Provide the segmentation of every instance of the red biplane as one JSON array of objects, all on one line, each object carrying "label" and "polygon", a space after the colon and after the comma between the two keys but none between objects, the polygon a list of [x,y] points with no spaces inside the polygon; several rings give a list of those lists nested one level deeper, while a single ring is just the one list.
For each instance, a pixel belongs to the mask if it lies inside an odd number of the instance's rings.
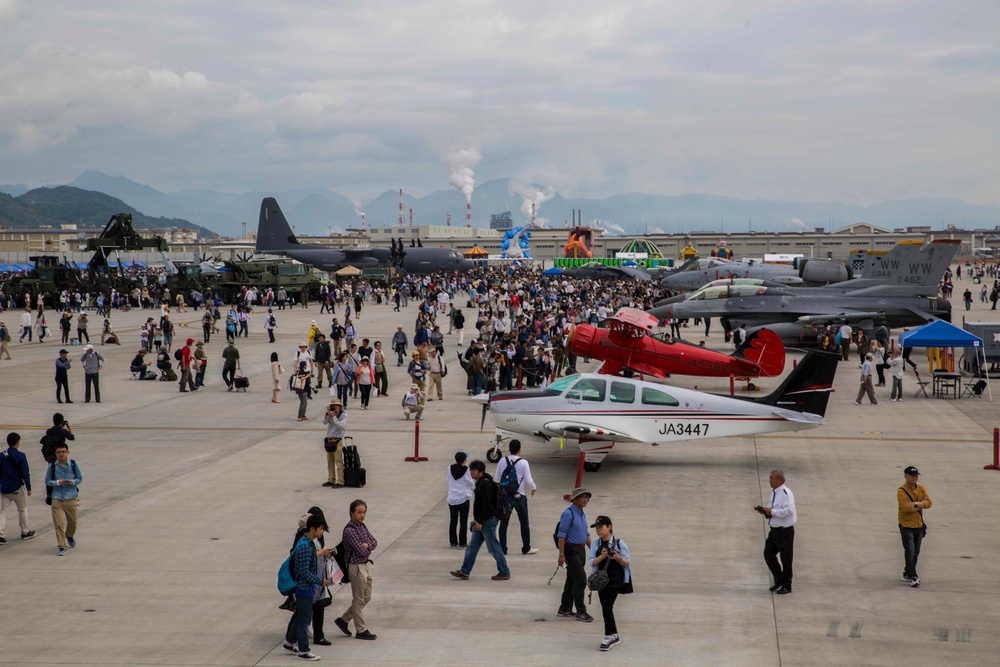
[{"label": "red biplane", "polygon": [[762,329],[749,334],[746,340],[731,356],[680,340],[665,341],[652,332],[660,324],[657,317],[636,308],[621,308],[614,316],[607,319],[608,328],[598,328],[585,324],[576,325],[570,341],[570,351],[579,356],[596,358],[604,362],[599,373],[617,375],[625,371],[663,378],[673,374],[700,376],[750,378],[778,376],[783,372],[786,359],[785,348],[777,334],[767,329]]}]

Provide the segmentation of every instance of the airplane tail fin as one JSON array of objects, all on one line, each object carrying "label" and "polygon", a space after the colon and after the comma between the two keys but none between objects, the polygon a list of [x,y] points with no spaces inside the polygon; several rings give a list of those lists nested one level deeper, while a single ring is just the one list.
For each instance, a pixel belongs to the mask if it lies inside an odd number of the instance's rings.
[{"label": "airplane tail fin", "polygon": [[920,242],[900,242],[884,255],[880,256],[873,255],[866,263],[864,276],[859,280],[898,287],[912,287],[916,286],[933,289],[936,294],[941,277],[960,248],[961,240],[939,239],[923,246]]},{"label": "airplane tail fin", "polygon": [[263,199],[261,203],[255,251],[262,253],[292,249],[299,244],[275,198],[268,197]]},{"label": "airplane tail fin", "polygon": [[798,412],[824,416],[830,396],[834,379],[841,357],[837,354],[815,350],[811,350],[777,389],[769,395],[755,400],[756,402]]},{"label": "airplane tail fin", "polygon": [[175,275],[179,272],[176,266],[169,258],[166,253],[161,251],[161,256],[164,264],[165,274],[168,275]]},{"label": "airplane tail fin", "polygon": [[750,363],[758,369],[761,377],[774,377],[780,375],[783,371],[786,359],[785,347],[777,333],[763,327],[750,333],[744,342],[731,357]]}]

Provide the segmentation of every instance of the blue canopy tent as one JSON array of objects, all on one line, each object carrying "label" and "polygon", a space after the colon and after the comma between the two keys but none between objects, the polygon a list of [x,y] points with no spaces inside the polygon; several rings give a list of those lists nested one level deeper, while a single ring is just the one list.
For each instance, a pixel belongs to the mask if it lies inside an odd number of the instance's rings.
[{"label": "blue canopy tent", "polygon": [[552,267],[542,272],[543,275],[553,276],[556,275],[562,275],[562,271],[557,267]]},{"label": "blue canopy tent", "polygon": [[[937,320],[903,333],[898,338],[899,344],[904,348],[922,347],[927,348],[934,348],[959,347],[975,349],[975,361],[974,368],[986,368],[984,344],[982,339],[967,331],[943,320]],[[983,373],[981,378],[986,380],[991,402],[992,396],[988,373]]]}]

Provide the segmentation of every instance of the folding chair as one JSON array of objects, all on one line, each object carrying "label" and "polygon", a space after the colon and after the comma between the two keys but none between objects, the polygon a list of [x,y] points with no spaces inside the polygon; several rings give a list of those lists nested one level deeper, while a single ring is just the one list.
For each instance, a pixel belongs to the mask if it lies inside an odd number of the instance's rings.
[{"label": "folding chair", "polygon": [[129,378],[132,380],[142,380],[145,373],[145,367],[138,369],[134,369],[130,368],[131,377]]},{"label": "folding chair", "polygon": [[918,397],[922,395],[927,398],[931,398],[927,392],[927,386],[931,383],[926,381],[921,381],[919,374],[915,372],[916,379],[916,383],[918,386],[918,390],[914,393],[914,398]]}]

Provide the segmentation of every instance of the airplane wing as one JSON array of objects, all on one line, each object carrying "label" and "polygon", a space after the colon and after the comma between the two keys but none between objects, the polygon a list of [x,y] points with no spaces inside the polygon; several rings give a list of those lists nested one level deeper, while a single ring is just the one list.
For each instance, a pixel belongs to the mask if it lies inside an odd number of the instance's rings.
[{"label": "airplane wing", "polygon": [[[880,311],[853,311],[847,310],[842,311],[805,315],[798,317],[796,321],[804,323],[816,322],[837,321],[843,320],[849,322],[868,320],[880,317],[884,317],[884,312]],[[932,315],[929,319],[933,319]]]},{"label": "airplane wing", "polygon": [[545,430],[570,438],[584,438],[588,440],[598,440],[620,442],[640,443],[642,441],[626,433],[611,430],[606,428],[580,422],[566,421],[555,421],[544,424]]}]

